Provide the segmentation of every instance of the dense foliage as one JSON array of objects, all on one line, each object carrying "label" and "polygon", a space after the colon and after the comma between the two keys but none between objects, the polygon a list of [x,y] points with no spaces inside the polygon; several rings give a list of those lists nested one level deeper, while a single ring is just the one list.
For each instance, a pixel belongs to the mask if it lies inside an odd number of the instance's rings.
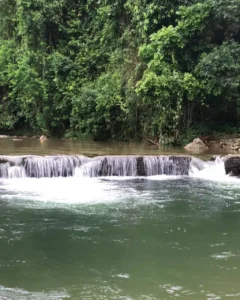
[{"label": "dense foliage", "polygon": [[197,129],[198,133],[216,130],[220,130],[227,125],[237,127],[240,114],[240,0],[97,0],[0,0],[0,129],[3,133],[8,130],[25,129],[57,136],[80,137],[99,139],[141,139],[145,136],[163,143],[178,142],[182,135],[189,136]]}]

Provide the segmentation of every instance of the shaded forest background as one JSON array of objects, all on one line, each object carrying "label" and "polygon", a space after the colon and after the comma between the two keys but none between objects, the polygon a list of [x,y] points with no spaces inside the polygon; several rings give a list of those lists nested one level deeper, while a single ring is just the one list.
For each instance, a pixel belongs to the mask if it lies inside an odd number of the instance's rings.
[{"label": "shaded forest background", "polygon": [[161,143],[177,143],[188,140],[198,134],[215,134],[219,132],[238,133],[240,109],[240,0],[93,0],[0,0],[0,132],[20,131],[39,132],[55,136],[87,138],[98,140],[112,139],[123,140],[141,140],[145,136]]}]

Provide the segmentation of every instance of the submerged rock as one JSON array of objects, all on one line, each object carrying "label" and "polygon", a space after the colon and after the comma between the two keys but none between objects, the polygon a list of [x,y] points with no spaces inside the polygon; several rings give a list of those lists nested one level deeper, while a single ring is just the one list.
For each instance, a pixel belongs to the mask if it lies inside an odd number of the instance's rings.
[{"label": "submerged rock", "polygon": [[200,153],[208,150],[209,148],[200,138],[196,138],[193,140],[194,141],[190,143],[184,147],[185,150],[190,151],[196,153]]}]

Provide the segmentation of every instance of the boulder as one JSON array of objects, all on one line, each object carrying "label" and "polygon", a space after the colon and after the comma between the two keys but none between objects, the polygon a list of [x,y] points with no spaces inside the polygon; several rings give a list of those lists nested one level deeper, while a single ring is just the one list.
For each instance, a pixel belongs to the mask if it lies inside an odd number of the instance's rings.
[{"label": "boulder", "polygon": [[43,142],[47,140],[47,137],[43,135],[42,136],[41,135],[39,139],[41,143],[42,142]]},{"label": "boulder", "polygon": [[197,153],[206,151],[210,148],[199,138],[195,138],[193,141],[193,142],[190,143],[184,147],[185,150]]},{"label": "boulder", "polygon": [[228,158],[226,158],[225,163],[225,168],[226,174],[233,175],[231,176],[236,176],[240,177],[240,156],[231,156]]}]

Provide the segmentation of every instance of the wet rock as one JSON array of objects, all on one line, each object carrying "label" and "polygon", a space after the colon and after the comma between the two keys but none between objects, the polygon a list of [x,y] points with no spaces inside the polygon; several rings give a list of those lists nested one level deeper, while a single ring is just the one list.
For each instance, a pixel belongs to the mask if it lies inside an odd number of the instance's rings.
[{"label": "wet rock", "polygon": [[6,135],[0,135],[0,138],[8,138],[10,136]]},{"label": "wet rock", "polygon": [[13,141],[23,141],[23,139],[15,138],[13,138]]},{"label": "wet rock", "polygon": [[225,168],[226,174],[233,175],[231,176],[236,176],[240,177],[240,156],[231,156],[228,158],[226,158],[225,163]]},{"label": "wet rock", "polygon": [[137,176],[147,176],[147,175],[144,165],[144,158],[145,157],[141,156],[136,158],[137,164]]},{"label": "wet rock", "polygon": [[196,138],[193,140],[194,141],[190,143],[184,147],[185,150],[196,153],[200,153],[208,150],[209,148],[200,138]]},{"label": "wet rock", "polygon": [[215,154],[214,156],[209,159],[210,162],[215,162],[217,157]]}]

